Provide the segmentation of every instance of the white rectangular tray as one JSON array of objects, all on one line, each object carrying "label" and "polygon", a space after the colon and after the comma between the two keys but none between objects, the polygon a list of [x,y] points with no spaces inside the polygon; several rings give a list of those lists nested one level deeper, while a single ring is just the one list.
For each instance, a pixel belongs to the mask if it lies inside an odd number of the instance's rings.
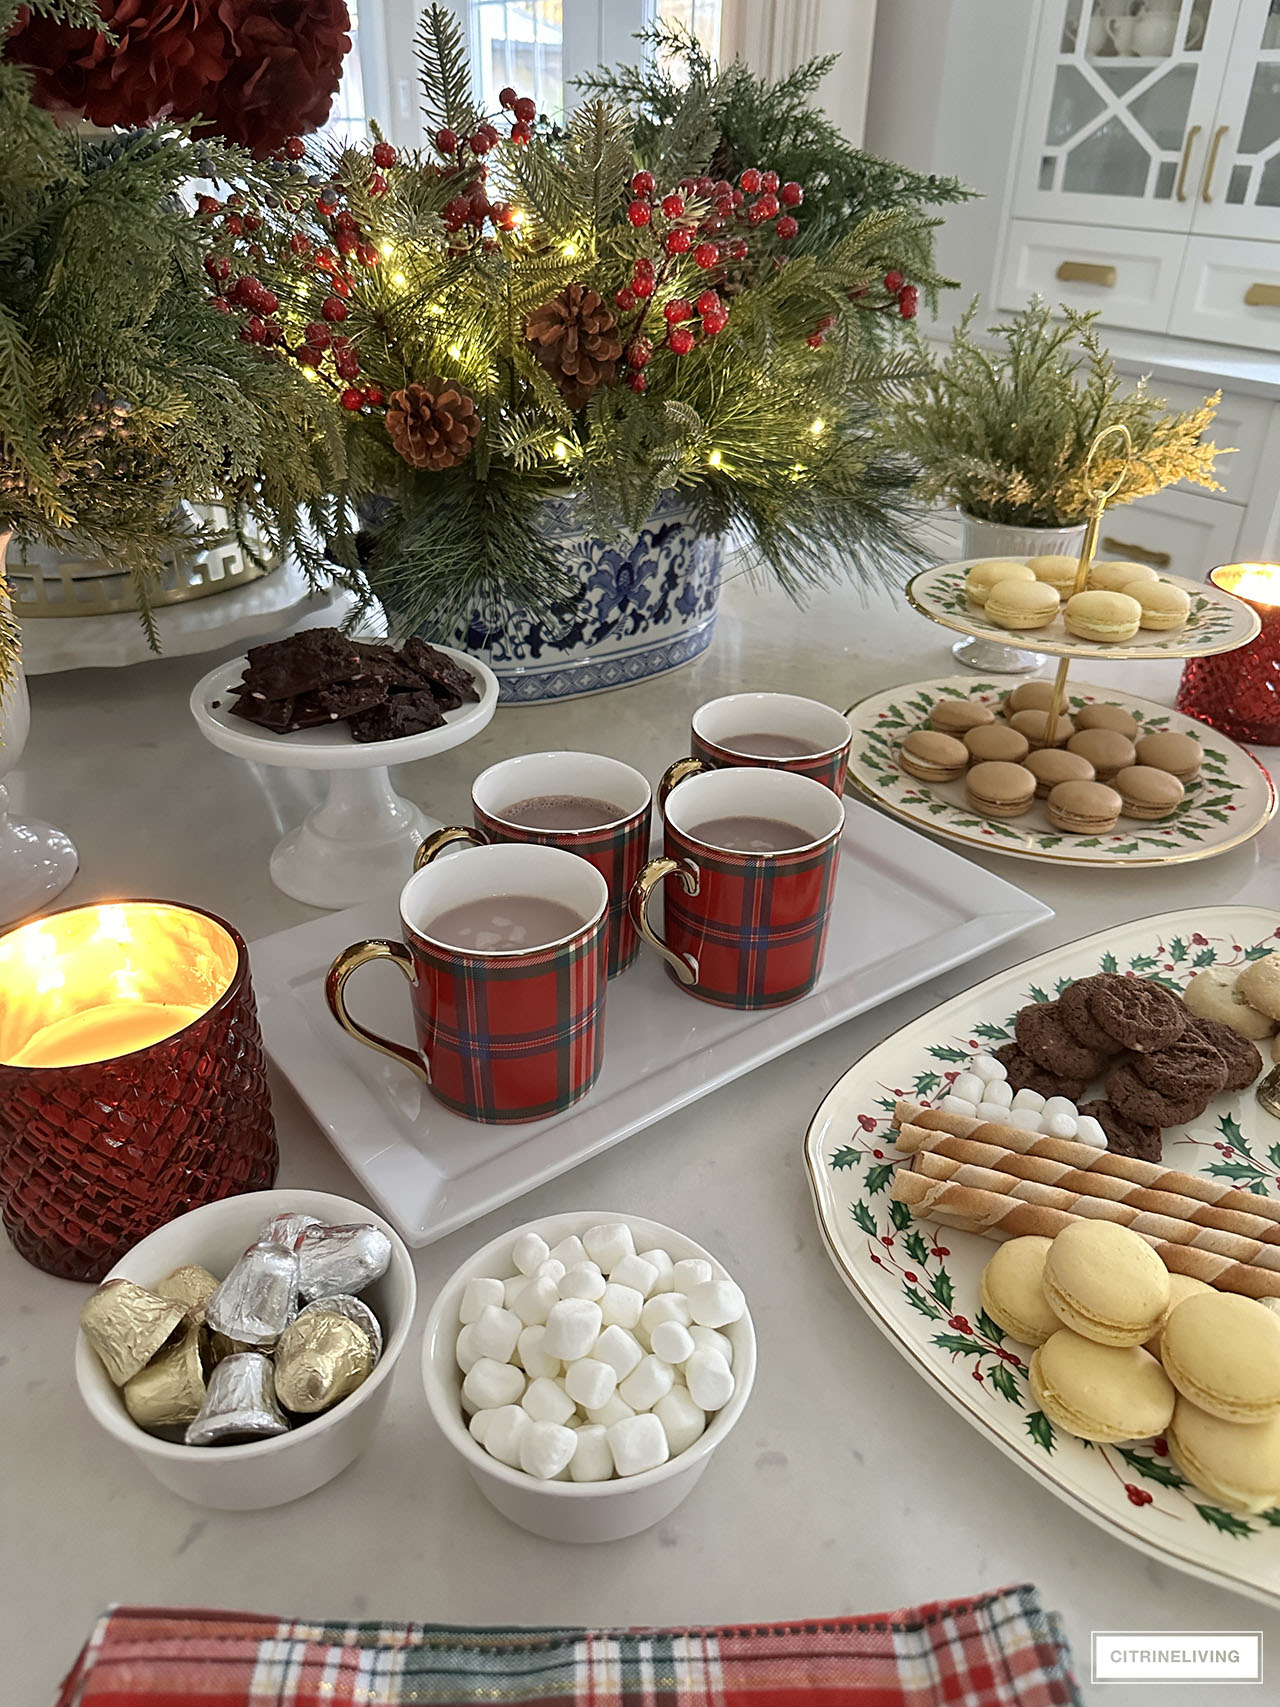
[{"label": "white rectangular tray", "polygon": [[[1053,917],[1040,901],[871,809],[846,800],[847,819],[824,971],[814,991],[784,1008],[749,1013],[711,1007],[676,989],[649,950],[608,989],[605,1066],[590,1096],[558,1116],[523,1126],[485,1126],[444,1109],[409,1071],[344,1035],[327,1009],[322,988],[327,968],[342,948],[363,938],[399,935],[395,897],[388,897],[264,938],[251,945],[251,962],[266,1047],[352,1170],[412,1246],[434,1241],[810,1038]],[[352,980],[348,993],[353,1012],[374,1029],[407,1044],[413,1040],[407,988],[400,974],[379,966]]]}]

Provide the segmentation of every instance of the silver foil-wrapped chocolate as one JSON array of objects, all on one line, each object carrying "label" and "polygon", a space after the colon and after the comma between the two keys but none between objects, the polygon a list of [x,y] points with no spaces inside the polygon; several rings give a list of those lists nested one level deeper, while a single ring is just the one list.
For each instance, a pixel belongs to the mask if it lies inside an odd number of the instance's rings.
[{"label": "silver foil-wrapped chocolate", "polygon": [[277,1404],[272,1363],[263,1353],[249,1351],[228,1356],[213,1369],[201,1409],[186,1431],[185,1444],[196,1446],[228,1445],[272,1437],[288,1431],[290,1425]]},{"label": "silver foil-wrapped chocolate", "polygon": [[375,1361],[381,1357],[383,1346],[382,1330],[378,1318],[369,1305],[359,1298],[349,1294],[332,1294],[305,1305],[299,1310],[297,1320],[317,1312],[344,1315],[357,1324],[368,1336],[373,1346]]},{"label": "silver foil-wrapped chocolate", "polygon": [[80,1316],[80,1328],[99,1356],[114,1384],[120,1387],[145,1366],[159,1350],[185,1316],[184,1306],[122,1278],[105,1281],[83,1306]]},{"label": "silver foil-wrapped chocolate", "polygon": [[278,1243],[291,1250],[295,1250],[303,1234],[308,1228],[322,1225],[320,1218],[303,1212],[286,1211],[275,1216],[264,1226],[258,1237],[258,1243]]},{"label": "silver foil-wrapped chocolate", "polygon": [[294,1252],[276,1243],[259,1243],[250,1247],[239,1259],[206,1303],[205,1321],[212,1334],[220,1334],[239,1345],[269,1352],[296,1313],[300,1262]]},{"label": "silver foil-wrapped chocolate", "polygon": [[357,1293],[387,1272],[391,1256],[391,1242],[385,1232],[374,1224],[313,1226],[304,1232],[297,1248],[300,1295],[309,1302],[331,1295]]},{"label": "silver foil-wrapped chocolate", "polygon": [[282,1336],[273,1358],[278,1399],[289,1410],[303,1414],[316,1414],[327,1410],[361,1385],[371,1372],[376,1360],[373,1344],[367,1332],[349,1316],[312,1307],[299,1315]]}]

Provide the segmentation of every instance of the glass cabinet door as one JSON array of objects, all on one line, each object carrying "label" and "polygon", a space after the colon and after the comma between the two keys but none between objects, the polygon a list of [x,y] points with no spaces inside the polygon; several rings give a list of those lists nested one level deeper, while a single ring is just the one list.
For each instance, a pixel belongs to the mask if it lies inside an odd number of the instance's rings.
[{"label": "glass cabinet door", "polygon": [[1242,0],[1203,171],[1197,179],[1193,230],[1202,233],[1280,239],[1280,0]]},{"label": "glass cabinet door", "polygon": [[1017,208],[1018,215],[1177,232],[1189,229],[1237,11],[1237,0],[1047,0],[1036,55]]}]

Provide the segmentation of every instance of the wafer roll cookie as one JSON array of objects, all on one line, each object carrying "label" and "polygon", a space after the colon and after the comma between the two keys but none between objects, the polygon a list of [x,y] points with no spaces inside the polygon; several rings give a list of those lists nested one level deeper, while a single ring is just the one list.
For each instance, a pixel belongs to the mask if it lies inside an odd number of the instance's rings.
[{"label": "wafer roll cookie", "polygon": [[[998,1240],[1029,1235],[1052,1238],[1068,1226],[1085,1219],[1071,1213],[947,1181],[933,1179],[905,1168],[897,1169],[891,1189],[893,1199],[907,1204],[915,1218],[935,1220],[953,1228]],[[1266,1269],[1235,1262],[1208,1251],[1148,1238],[1169,1271],[1188,1275],[1216,1288],[1256,1298],[1280,1297],[1280,1276]]]},{"label": "wafer roll cookie", "polygon": [[1256,1264],[1280,1274],[1280,1248],[1262,1246],[1258,1241],[1160,1214],[1145,1211],[1109,1199],[1068,1190],[1037,1181],[1012,1177],[1008,1174],[922,1150],[913,1159],[912,1168],[932,1178],[944,1179],[1067,1211],[1086,1218],[1108,1220],[1128,1227],[1154,1243],[1165,1241],[1209,1251],[1238,1262]]},{"label": "wafer roll cookie", "polygon": [[1131,1206],[1137,1209],[1252,1239],[1280,1250],[1280,1224],[1251,1213],[1225,1209],[1174,1193],[1136,1185],[1119,1178],[980,1141],[916,1128],[903,1128],[909,1139],[902,1147],[917,1153],[930,1152],[1020,1178]]},{"label": "wafer roll cookie", "polygon": [[[973,1138],[1019,1152],[1042,1156],[1149,1187],[1172,1192],[1220,1207],[1256,1214],[1280,1224],[1280,1201],[1235,1189],[1209,1177],[1191,1174],[1071,1141],[1045,1137],[1017,1127],[951,1114],[904,1099],[895,1106],[895,1123],[902,1127],[946,1132],[959,1137]],[[894,1140],[904,1151],[911,1146],[901,1142],[901,1134]]]}]

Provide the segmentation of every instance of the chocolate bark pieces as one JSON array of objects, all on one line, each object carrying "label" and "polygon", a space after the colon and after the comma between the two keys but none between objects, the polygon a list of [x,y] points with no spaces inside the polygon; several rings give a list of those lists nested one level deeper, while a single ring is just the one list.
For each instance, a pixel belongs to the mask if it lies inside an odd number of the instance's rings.
[{"label": "chocolate bark pieces", "polygon": [[338,682],[316,691],[315,699],[334,720],[347,719],[386,703],[389,689],[388,677],[380,672],[363,674],[350,680]]},{"label": "chocolate bark pieces", "polygon": [[353,640],[351,643],[360,658],[362,670],[378,674],[385,678],[388,691],[419,690],[422,685],[422,678],[401,656],[390,642],[376,642]]},{"label": "chocolate bark pieces", "polygon": [[348,679],[360,673],[361,661],[351,642],[335,628],[316,628],[250,648],[247,655],[249,665],[241,684],[242,692],[258,695],[269,701],[282,699],[328,686],[337,681]]},{"label": "chocolate bark pieces", "polygon": [[348,720],[353,738],[358,742],[367,743],[393,739],[421,733],[444,726],[445,720],[442,710],[431,693],[424,689],[416,692],[395,694],[383,704],[356,714]]},{"label": "chocolate bark pieces", "polygon": [[229,708],[229,713],[274,733],[284,733],[290,730],[294,704],[293,696],[271,701],[247,693],[241,692]]},{"label": "chocolate bark pieces", "polygon": [[1108,1148],[1112,1153],[1158,1163],[1162,1160],[1162,1135],[1161,1128],[1125,1118],[1108,1100],[1100,1099],[1080,1104],[1079,1115],[1095,1118],[1108,1138]]},{"label": "chocolate bark pieces", "polygon": [[479,701],[480,694],[472,673],[447,655],[413,635],[404,643],[400,655],[404,662],[420,676],[445,711],[454,709],[465,701]]}]

